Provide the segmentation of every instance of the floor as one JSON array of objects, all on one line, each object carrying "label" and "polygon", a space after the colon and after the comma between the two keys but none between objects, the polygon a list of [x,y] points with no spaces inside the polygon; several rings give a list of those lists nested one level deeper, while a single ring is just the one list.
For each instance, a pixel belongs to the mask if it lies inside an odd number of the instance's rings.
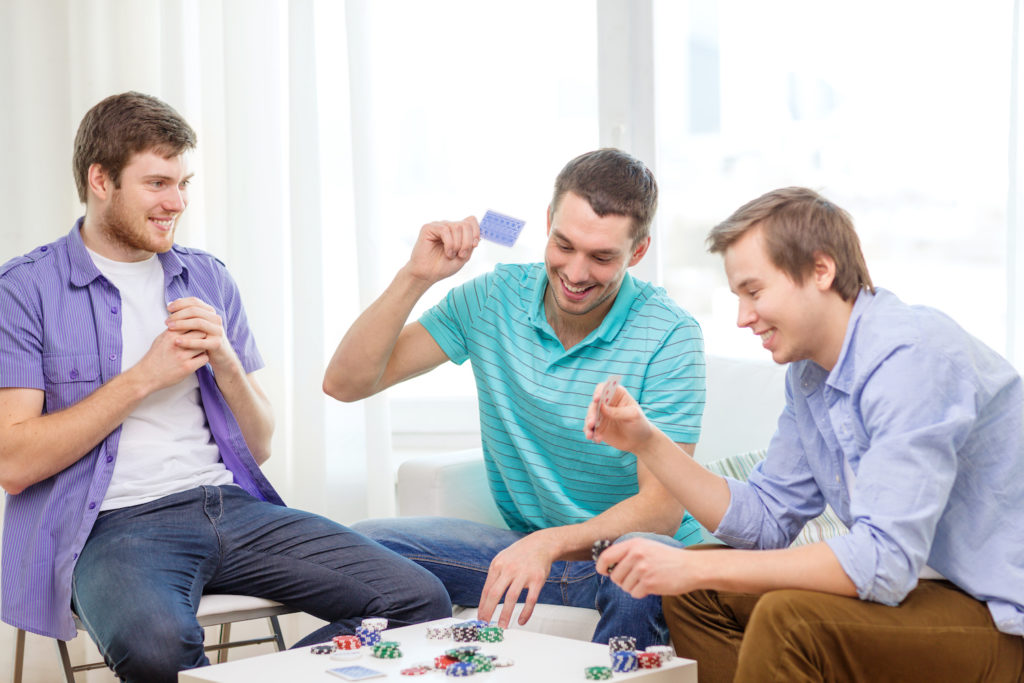
[{"label": "floor", "polygon": [[[52,683],[63,680],[55,641],[29,633],[26,638],[25,659],[22,683]],[[305,614],[291,614],[279,617],[286,645],[292,644],[325,623]],[[0,624],[0,681],[6,683],[13,676],[16,630],[6,624]],[[69,653],[73,664],[95,661],[99,660],[98,652],[86,634],[81,634],[69,644]],[[270,632],[266,621],[261,619],[248,622],[239,622],[232,625],[232,638],[251,638],[265,635]],[[110,683],[116,680],[110,670],[104,668],[79,673],[76,680],[80,683]],[[272,644],[265,644],[232,649],[229,654],[230,659],[235,659],[273,652]],[[216,642],[218,628],[212,627],[207,629],[208,642]]]}]

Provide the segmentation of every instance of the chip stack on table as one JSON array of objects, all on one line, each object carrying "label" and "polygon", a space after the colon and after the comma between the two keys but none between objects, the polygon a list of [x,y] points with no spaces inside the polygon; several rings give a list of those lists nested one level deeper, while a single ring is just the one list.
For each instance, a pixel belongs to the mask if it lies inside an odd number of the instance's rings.
[{"label": "chip stack on table", "polygon": [[400,649],[400,643],[396,641],[381,641],[374,645],[372,653],[374,657],[385,659],[392,659],[399,658],[403,655]]},{"label": "chip stack on table", "polygon": [[487,240],[511,247],[515,242],[526,222],[488,209],[480,222],[480,236]]},{"label": "chip stack on table", "polygon": [[619,651],[635,651],[636,647],[636,637],[620,635],[609,638],[609,651],[612,653]]},{"label": "chip stack on table", "polygon": [[604,680],[611,679],[613,673],[611,668],[602,666],[594,666],[590,667],[586,667],[584,671],[585,679],[590,680]]}]

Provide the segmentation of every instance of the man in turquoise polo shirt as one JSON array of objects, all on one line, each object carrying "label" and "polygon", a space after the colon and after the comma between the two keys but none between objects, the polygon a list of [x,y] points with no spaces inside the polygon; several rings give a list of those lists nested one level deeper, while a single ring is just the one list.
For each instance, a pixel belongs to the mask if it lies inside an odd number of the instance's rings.
[{"label": "man in turquoise polo shirt", "polygon": [[507,627],[518,598],[525,603],[518,622],[526,624],[537,602],[597,608],[602,616],[592,639],[601,643],[616,635],[635,635],[639,647],[668,642],[658,599],[636,600],[596,572],[590,551],[595,541],[641,532],[670,536],[687,545],[700,540],[699,526],[632,454],[584,439],[580,429],[595,385],[613,374],[639,399],[648,417],[690,454],[698,438],[704,402],[704,352],[700,326],[659,288],[633,278],[626,269],[642,260],[650,244],[649,227],[657,206],[657,184],[646,165],[620,150],[602,149],[573,158],[559,174],[549,209],[544,263],[505,265],[456,288],[417,322],[405,323],[417,301],[432,284],[459,271],[480,241],[476,218],[428,223],[421,230],[409,260],[382,295],[357,319],[340,343],[325,373],[324,391],[341,401],[356,401],[450,361],[471,361],[478,388],[483,449],[491,491],[509,530],[457,519],[415,518],[371,520],[354,525],[359,531],[425,567],[441,578],[455,604],[479,605],[479,617],[489,620],[499,603],[505,602],[498,623]]}]

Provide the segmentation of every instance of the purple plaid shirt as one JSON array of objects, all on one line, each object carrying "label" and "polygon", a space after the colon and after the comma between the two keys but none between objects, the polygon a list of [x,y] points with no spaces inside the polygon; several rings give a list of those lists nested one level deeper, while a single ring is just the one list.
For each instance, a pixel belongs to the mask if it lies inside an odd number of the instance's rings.
[{"label": "purple plaid shirt", "polygon": [[[102,276],[87,252],[79,232],[82,222],[80,218],[68,235],[0,266],[0,387],[36,388],[45,392],[44,414],[74,405],[121,372],[121,302],[118,290]],[[2,619],[9,624],[43,635],[68,640],[76,635],[70,607],[72,570],[91,531],[113,472],[120,434],[119,427],[73,465],[54,476],[6,498],[2,552]],[[203,251],[176,246],[159,257],[165,276],[166,300],[194,296],[213,306],[224,321],[225,331],[247,374],[264,365],[246,320],[238,289],[222,263]],[[260,499],[283,505],[246,445],[239,426],[217,386],[209,364],[197,371],[201,398],[211,432],[225,464],[239,486]]]}]

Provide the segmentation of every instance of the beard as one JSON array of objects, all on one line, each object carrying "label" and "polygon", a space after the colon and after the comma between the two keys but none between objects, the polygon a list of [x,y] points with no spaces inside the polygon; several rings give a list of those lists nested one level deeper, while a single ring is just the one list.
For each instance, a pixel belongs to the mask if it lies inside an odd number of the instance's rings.
[{"label": "beard", "polygon": [[120,189],[114,189],[111,203],[101,218],[101,226],[104,236],[112,244],[116,244],[127,250],[154,253],[164,253],[172,247],[176,223],[168,234],[166,241],[152,234],[145,213],[136,213],[127,207]]}]

